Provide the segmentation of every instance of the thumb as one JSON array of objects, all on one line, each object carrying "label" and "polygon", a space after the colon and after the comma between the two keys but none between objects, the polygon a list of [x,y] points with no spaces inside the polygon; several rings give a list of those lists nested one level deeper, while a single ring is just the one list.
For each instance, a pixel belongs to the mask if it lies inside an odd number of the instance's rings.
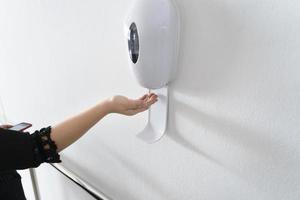
[{"label": "thumb", "polygon": [[5,125],[1,125],[0,127],[4,129],[8,129],[14,126],[7,124],[3,124]]}]

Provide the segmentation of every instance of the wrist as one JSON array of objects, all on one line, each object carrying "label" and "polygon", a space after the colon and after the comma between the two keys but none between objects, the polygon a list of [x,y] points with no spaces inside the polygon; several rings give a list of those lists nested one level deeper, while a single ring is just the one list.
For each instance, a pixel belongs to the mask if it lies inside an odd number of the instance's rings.
[{"label": "wrist", "polygon": [[114,113],[113,107],[114,108],[112,99],[107,99],[105,100],[101,103],[100,103],[103,108],[104,111],[106,115],[109,114]]}]

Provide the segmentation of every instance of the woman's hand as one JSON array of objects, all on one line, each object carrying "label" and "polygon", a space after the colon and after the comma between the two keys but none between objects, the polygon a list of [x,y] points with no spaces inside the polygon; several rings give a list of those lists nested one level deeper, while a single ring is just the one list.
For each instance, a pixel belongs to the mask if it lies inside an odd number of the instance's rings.
[{"label": "woman's hand", "polygon": [[5,125],[1,125],[0,128],[4,129],[8,129],[14,126],[6,124]]},{"label": "woman's hand", "polygon": [[138,99],[130,99],[126,97],[122,96],[116,96],[112,97],[109,101],[111,106],[110,107],[111,114],[112,113],[117,113],[129,116],[135,115],[141,112],[145,111],[152,105],[157,101],[157,95],[152,93],[150,94],[146,94]]},{"label": "woman's hand", "polygon": [[146,110],[153,104],[157,101],[157,95],[153,94],[147,94],[140,98],[135,100],[122,96],[115,96],[107,100],[100,102],[94,106],[78,114],[71,117],[52,127],[51,138],[56,143],[58,153],[64,149],[76,141],[105,116],[110,113],[118,113],[130,116],[142,112]]}]

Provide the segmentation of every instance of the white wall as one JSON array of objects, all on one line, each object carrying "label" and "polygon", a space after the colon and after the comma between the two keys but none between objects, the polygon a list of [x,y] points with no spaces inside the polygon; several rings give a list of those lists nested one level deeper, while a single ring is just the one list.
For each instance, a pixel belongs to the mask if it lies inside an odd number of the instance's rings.
[{"label": "white wall", "polygon": [[[279,1],[271,0],[267,1],[249,0],[240,1],[230,0],[178,0],[182,18],[182,40],[180,56],[180,67],[177,79],[171,86],[170,127],[166,136],[156,144],[148,145],[138,140],[135,136],[143,127],[146,122],[146,113],[130,118],[113,115],[107,117],[78,142],[63,153],[65,165],[78,173],[92,184],[117,200],[167,200],[171,199],[208,200],[222,199],[235,200],[283,200],[296,200],[300,198],[300,81],[299,77],[300,67],[300,2],[295,0]],[[16,1],[2,0],[0,6],[0,89],[9,119],[16,122],[27,121],[34,123],[36,129],[53,124],[101,100],[116,93],[136,97],[147,91],[138,86],[132,77],[128,68],[123,36],[123,20],[131,0],[97,1],[62,0]],[[88,199],[85,193],[70,183],[45,164],[37,170],[43,199]]]}]

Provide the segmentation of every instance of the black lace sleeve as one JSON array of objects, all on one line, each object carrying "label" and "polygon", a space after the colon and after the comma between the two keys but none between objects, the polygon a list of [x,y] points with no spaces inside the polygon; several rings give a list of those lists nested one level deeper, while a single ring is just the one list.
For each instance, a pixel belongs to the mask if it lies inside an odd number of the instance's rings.
[{"label": "black lace sleeve", "polygon": [[57,152],[57,147],[54,141],[50,139],[52,138],[50,137],[51,131],[51,126],[45,128],[40,129],[42,130],[36,131],[31,135],[33,137],[34,147],[34,152],[35,160],[37,163],[38,164],[45,162],[50,163],[56,163],[61,162],[59,154]]},{"label": "black lace sleeve", "polygon": [[0,129],[0,171],[19,169],[25,169],[27,168],[38,167],[42,162],[55,163],[61,162],[59,154],[57,152],[57,147],[54,141],[52,141],[50,136],[51,132],[51,126],[38,130],[31,134],[27,132],[21,132],[4,129]]}]

